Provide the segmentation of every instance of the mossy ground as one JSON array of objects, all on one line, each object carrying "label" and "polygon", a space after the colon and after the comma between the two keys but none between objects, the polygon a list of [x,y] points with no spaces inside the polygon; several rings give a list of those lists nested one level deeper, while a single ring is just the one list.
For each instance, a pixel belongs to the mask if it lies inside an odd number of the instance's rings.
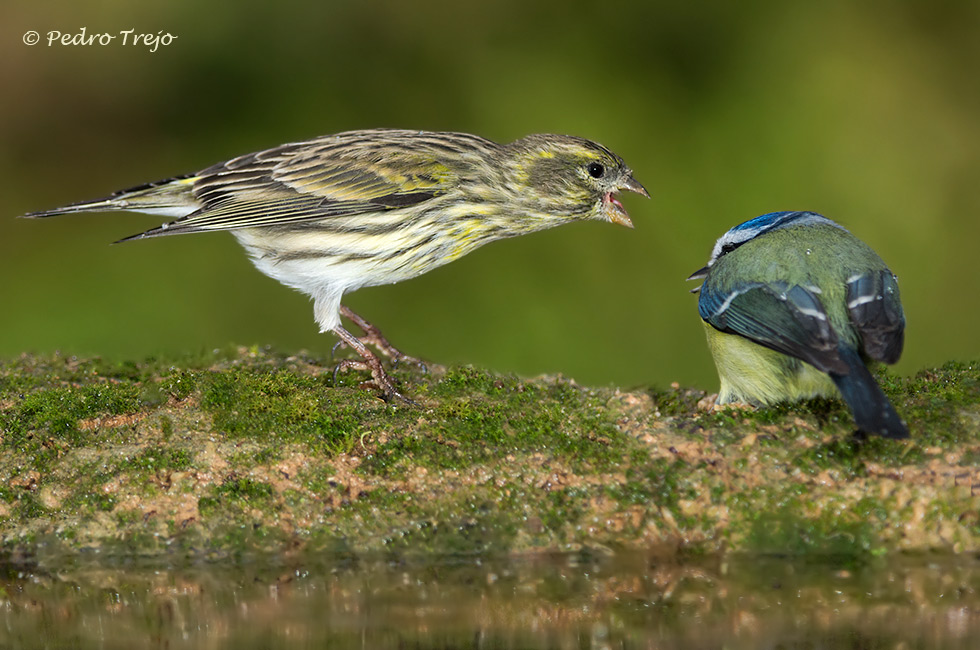
[{"label": "mossy ground", "polygon": [[667,554],[734,552],[868,557],[893,551],[980,551],[980,364],[952,364],[906,379],[884,374],[882,384],[913,432],[912,441],[857,440],[844,404],[828,399],[756,411],[706,409],[703,392],[681,389],[623,391],[582,387],[563,377],[522,379],[467,367],[398,368],[394,376],[419,406],[384,402],[356,385],[362,377],[347,373],[334,382],[325,360],[252,349],[233,349],[196,358],[110,363],[95,359],[26,356],[0,363],[0,544],[9,552],[41,553],[92,549],[124,555],[224,556],[263,551],[331,551],[347,553],[484,553],[651,548]]}]

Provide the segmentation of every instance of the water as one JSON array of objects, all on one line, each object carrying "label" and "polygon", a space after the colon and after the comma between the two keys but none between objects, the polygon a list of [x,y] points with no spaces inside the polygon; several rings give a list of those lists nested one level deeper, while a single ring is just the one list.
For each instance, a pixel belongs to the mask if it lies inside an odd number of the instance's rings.
[{"label": "water", "polygon": [[853,649],[976,648],[980,642],[980,562],[973,558],[887,560],[858,565],[754,557],[682,563],[637,553],[600,557],[578,555],[495,559],[453,558],[429,561],[341,559],[185,565],[171,568],[131,563],[77,562],[58,570],[6,566],[0,582],[0,648],[594,648]]}]

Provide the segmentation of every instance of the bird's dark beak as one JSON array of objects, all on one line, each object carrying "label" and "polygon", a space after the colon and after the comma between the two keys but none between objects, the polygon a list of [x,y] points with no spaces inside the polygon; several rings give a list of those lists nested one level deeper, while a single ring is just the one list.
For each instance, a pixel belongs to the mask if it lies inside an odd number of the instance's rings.
[{"label": "bird's dark beak", "polygon": [[686,280],[689,281],[703,279],[707,276],[710,266],[705,266],[691,274]]},{"label": "bird's dark beak", "polygon": [[631,174],[620,186],[619,189],[625,191],[631,191],[639,194],[647,198],[651,198],[649,194],[642,184],[635,180]]},{"label": "bird's dark beak", "polygon": [[[702,266],[702,267],[687,277],[687,281],[689,282],[692,280],[702,280],[708,277],[708,270],[712,267],[708,266]],[[698,287],[698,289],[692,289],[690,293],[693,293],[702,287]]]},{"label": "bird's dark beak", "polygon": [[708,269],[712,268],[709,266],[702,266],[702,267],[687,277],[688,281],[695,280],[702,280],[708,277]]},{"label": "bird's dark beak", "polygon": [[[705,279],[709,271],[710,266],[705,266],[700,269],[696,271],[692,274],[686,279],[688,281]],[[698,286],[690,290],[691,293],[698,293],[701,289],[703,285]]]}]

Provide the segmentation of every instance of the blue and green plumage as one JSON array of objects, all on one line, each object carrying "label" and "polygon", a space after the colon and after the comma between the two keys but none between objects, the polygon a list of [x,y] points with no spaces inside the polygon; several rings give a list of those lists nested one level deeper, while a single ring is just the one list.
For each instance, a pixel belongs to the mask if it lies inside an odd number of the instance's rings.
[{"label": "blue and green plumage", "polygon": [[732,228],[717,242],[708,265],[691,276],[705,280],[700,290],[699,309],[721,382],[718,403],[743,402],[759,405],[839,394],[848,403],[860,430],[890,437],[908,437],[908,430],[867,369],[866,362],[896,363],[902,351],[905,321],[895,277],[876,253],[840,225],[820,215],[808,212],[780,212],[763,215]]}]

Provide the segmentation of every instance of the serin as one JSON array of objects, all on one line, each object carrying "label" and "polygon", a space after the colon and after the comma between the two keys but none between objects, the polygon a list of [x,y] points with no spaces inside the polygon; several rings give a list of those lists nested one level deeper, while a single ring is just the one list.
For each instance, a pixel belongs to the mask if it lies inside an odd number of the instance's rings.
[{"label": "serin", "polygon": [[[371,324],[341,304],[343,294],[362,287],[400,282],[444,265],[489,242],[580,220],[602,220],[632,228],[632,223],[615,193],[626,190],[649,196],[620,157],[597,143],[567,135],[531,135],[505,145],[464,133],[379,129],[346,132],[281,146],[221,162],[196,173],[175,177],[116,192],[107,197],[23,215],[32,218],[80,212],[131,211],[177,218],[173,221],[120,241],[169,235],[231,230],[261,272],[312,297],[315,317],[321,332],[332,331],[361,358],[341,361],[336,368],[368,370],[384,399],[403,398],[368,343],[396,361],[404,357]],[[341,315],[355,323],[365,333],[358,338],[342,326]]]}]

